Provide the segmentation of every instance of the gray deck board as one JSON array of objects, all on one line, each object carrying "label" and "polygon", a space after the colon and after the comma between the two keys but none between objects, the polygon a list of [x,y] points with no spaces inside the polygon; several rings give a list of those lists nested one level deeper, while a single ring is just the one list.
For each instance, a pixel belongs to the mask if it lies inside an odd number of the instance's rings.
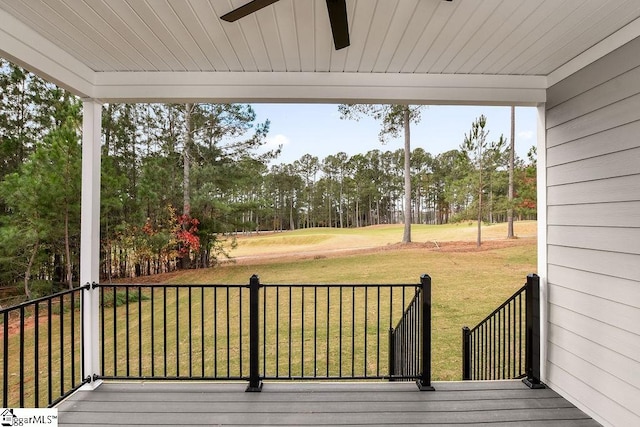
[{"label": "gray deck board", "polygon": [[224,425],[294,425],[298,426],[343,425],[498,425],[594,426],[598,424],[550,389],[530,390],[519,381],[494,381],[490,382],[457,382],[435,383],[436,392],[419,392],[413,383],[265,383],[262,393],[244,393],[246,384],[230,383],[157,383],[141,382],[121,383],[109,382],[103,384],[93,391],[78,391],[59,405],[59,426],[124,426],[179,425],[183,426]]}]

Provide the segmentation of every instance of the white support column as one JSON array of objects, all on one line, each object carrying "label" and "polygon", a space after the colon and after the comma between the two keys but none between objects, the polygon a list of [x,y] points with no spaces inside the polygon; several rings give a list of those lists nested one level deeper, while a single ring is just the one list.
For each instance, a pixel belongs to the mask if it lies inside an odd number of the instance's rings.
[{"label": "white support column", "polygon": [[538,104],[537,110],[537,184],[537,273],[540,278],[540,363],[540,380],[546,383],[547,367],[547,351],[548,347],[547,343],[548,333],[548,286],[547,227],[547,197],[546,126],[546,108],[545,104]]},{"label": "white support column", "polygon": [[[102,104],[92,99],[84,99],[83,104],[82,166],[81,217],[80,268],[80,285],[99,283],[100,229],[100,184],[101,162],[101,120]],[[97,289],[86,289],[84,293],[84,301],[82,317],[84,324],[83,363],[85,376],[91,376],[91,382],[87,385],[92,389],[98,385],[93,379],[94,374],[100,374],[99,343],[99,293]]]}]

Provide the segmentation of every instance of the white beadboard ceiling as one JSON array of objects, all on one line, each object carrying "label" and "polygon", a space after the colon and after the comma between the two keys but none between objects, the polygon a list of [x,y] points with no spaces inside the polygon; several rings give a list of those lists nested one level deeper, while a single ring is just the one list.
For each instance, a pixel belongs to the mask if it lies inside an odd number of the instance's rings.
[{"label": "white beadboard ceiling", "polygon": [[389,101],[457,103],[514,103],[531,105],[544,101],[544,90],[549,84],[640,34],[640,0],[365,0],[347,0],[351,46],[336,52],[333,47],[325,0],[282,0],[232,24],[222,21],[218,17],[249,0],[0,0],[0,55],[41,74],[82,96],[111,100],[187,100],[313,102],[354,101]]}]

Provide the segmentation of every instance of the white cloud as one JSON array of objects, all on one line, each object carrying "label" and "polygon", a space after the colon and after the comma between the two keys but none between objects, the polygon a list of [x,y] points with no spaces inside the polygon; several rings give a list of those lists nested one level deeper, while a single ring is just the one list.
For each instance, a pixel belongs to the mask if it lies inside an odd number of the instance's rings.
[{"label": "white cloud", "polygon": [[272,149],[278,148],[280,145],[284,146],[290,143],[290,141],[288,137],[284,135],[280,134],[276,134],[278,135],[269,136],[266,138],[266,142],[265,147]]},{"label": "white cloud", "polygon": [[534,138],[535,134],[533,131],[529,130],[525,131],[519,131],[517,134],[518,138],[526,140],[530,140]]}]

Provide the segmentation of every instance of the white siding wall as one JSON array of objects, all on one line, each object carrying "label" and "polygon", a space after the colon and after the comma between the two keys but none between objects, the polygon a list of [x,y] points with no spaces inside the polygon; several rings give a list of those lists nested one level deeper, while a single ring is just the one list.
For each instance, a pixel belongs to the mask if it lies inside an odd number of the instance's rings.
[{"label": "white siding wall", "polygon": [[547,137],[546,160],[547,185],[548,331],[546,383],[605,425],[625,426],[640,425],[640,37],[553,86],[547,91],[546,118]]}]

